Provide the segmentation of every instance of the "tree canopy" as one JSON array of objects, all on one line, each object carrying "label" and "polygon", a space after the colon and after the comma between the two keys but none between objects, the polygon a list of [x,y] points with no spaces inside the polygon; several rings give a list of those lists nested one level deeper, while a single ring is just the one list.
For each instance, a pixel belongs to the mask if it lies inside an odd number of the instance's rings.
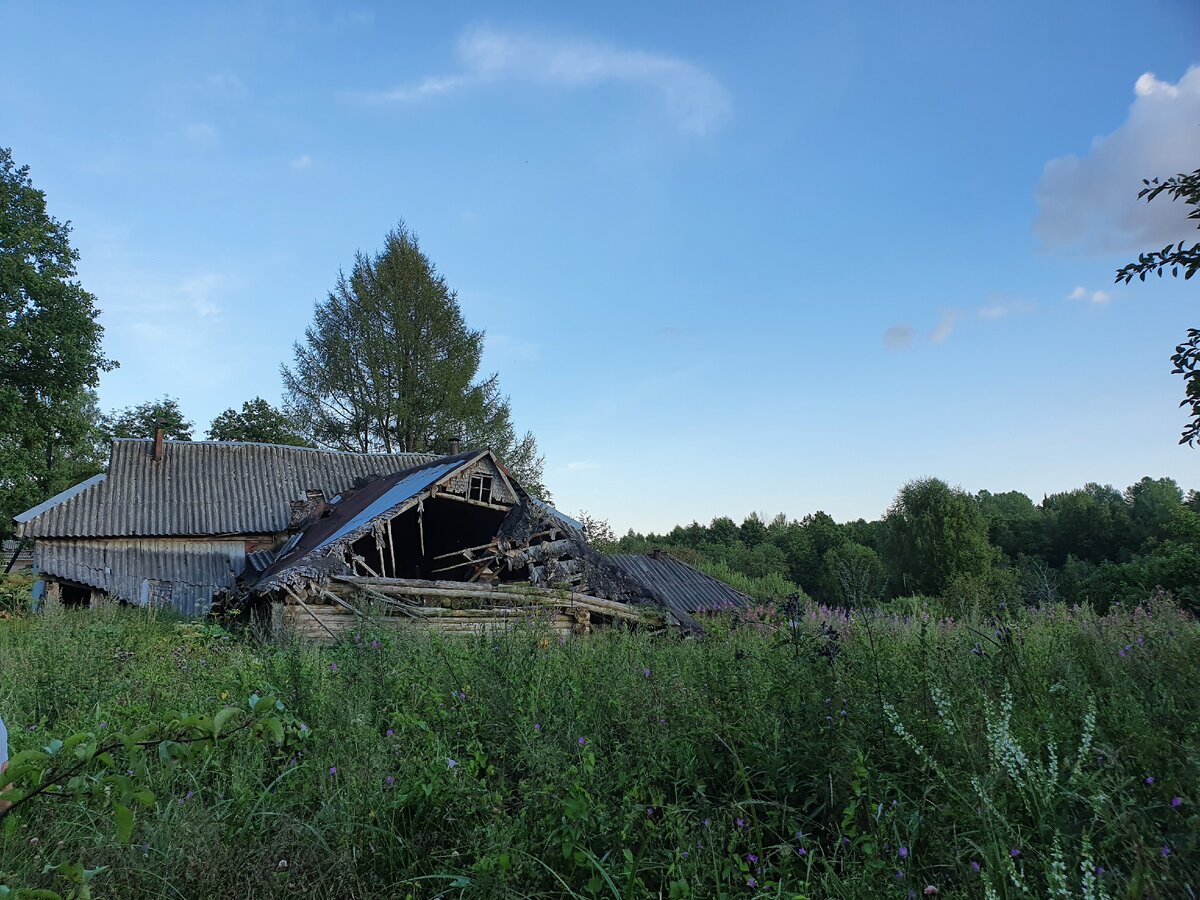
[{"label": "tree canopy", "polygon": [[97,471],[102,460],[98,452],[96,389],[100,373],[117,365],[103,356],[96,298],[81,287],[76,276],[77,251],[70,244],[70,224],[58,221],[48,214],[44,193],[33,186],[27,166],[17,167],[9,149],[0,148],[0,536],[10,533],[12,516]]},{"label": "tree canopy", "polygon": [[164,395],[163,398],[116,410],[104,419],[103,429],[110,438],[153,438],[158,428],[163,428],[164,438],[187,441],[192,440],[194,424],[186,419],[176,399]]},{"label": "tree canopy", "polygon": [[286,411],[320,446],[363,452],[447,452],[452,440],[463,439],[468,447],[490,446],[513,470],[524,486],[542,494],[542,461],[531,432],[519,437],[512,423],[509,399],[501,393],[496,374],[478,378],[484,333],[467,327],[455,294],[419,246],[416,236],[402,223],[386,236],[383,249],[372,257],[359,251],[349,274],[340,272],[333,290],[315,306],[313,320],[302,342],[295,343],[293,366],[282,366],[283,383],[290,396]]},{"label": "tree canopy", "polygon": [[[1200,242],[1189,243],[1183,240],[1166,245],[1163,249],[1140,253],[1138,260],[1117,270],[1115,280],[1127,284],[1136,276],[1143,282],[1149,273],[1161,277],[1167,270],[1175,278],[1182,272],[1185,280],[1189,280],[1200,268]],[[1172,356],[1173,374],[1181,375],[1185,381],[1185,396],[1179,405],[1190,409],[1190,419],[1182,431],[1180,442],[1193,446],[1200,437],[1200,329],[1190,328],[1184,341],[1177,345]],[[1200,168],[1189,174],[1180,173],[1163,181],[1157,178],[1150,180],[1143,179],[1144,186],[1137,196],[1150,202],[1165,192],[1173,201],[1182,200],[1185,206],[1191,207],[1186,218],[1197,220],[1197,228],[1200,228]]]},{"label": "tree canopy", "polygon": [[209,440],[252,442],[298,446],[313,446],[287,414],[259,396],[242,404],[240,412],[232,408],[227,409],[213,419],[207,434]]},{"label": "tree canopy", "polygon": [[956,576],[981,576],[988,570],[992,554],[987,535],[987,528],[978,506],[970,496],[938,479],[930,478],[910,482],[901,489],[886,517],[888,525],[887,541],[893,576],[905,591],[938,595],[944,593]]}]

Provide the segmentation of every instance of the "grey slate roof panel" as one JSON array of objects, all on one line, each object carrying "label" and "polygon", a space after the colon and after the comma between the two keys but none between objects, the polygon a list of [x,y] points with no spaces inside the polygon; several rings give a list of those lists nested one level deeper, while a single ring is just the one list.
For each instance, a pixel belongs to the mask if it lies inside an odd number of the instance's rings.
[{"label": "grey slate roof panel", "polygon": [[290,500],[303,498],[307,489],[322,489],[328,498],[351,489],[359,479],[378,477],[438,460],[436,455],[408,453],[382,454],[349,453],[253,443],[165,441],[162,461],[152,459],[153,440],[118,439],[113,442],[107,477],[95,479],[17,517],[19,534],[24,537],[124,537],[278,533],[287,529],[291,515]]},{"label": "grey slate roof panel", "polygon": [[720,581],[664,553],[657,556],[649,555],[607,555],[603,557],[631,580],[645,587],[662,603],[674,612],[697,613],[715,612],[748,606],[753,602],[751,598]]},{"label": "grey slate roof panel", "polygon": [[106,591],[109,595],[136,605],[144,604],[151,593],[170,592],[163,600],[183,615],[192,616],[208,613],[214,593],[232,587],[247,563],[244,541],[197,541],[119,538],[100,540],[40,541],[35,546],[35,562],[39,572]]}]

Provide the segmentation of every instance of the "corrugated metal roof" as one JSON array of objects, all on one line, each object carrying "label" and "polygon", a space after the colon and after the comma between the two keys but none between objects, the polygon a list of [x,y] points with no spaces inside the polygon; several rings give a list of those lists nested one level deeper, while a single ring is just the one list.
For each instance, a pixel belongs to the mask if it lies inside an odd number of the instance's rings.
[{"label": "corrugated metal roof", "polygon": [[663,604],[674,612],[695,613],[712,612],[748,606],[753,600],[746,595],[667,554],[657,555],[607,555],[603,558],[631,580],[645,587]]},{"label": "corrugated metal roof", "polygon": [[190,616],[207,613],[214,593],[232,586],[247,564],[244,541],[202,541],[171,539],[119,538],[100,540],[40,541],[35,546],[35,561],[38,571],[62,579],[87,585],[106,591],[109,595],[137,605],[144,604],[150,595],[157,595],[181,613]]},{"label": "corrugated metal roof", "polygon": [[107,477],[97,477],[17,517],[19,533],[25,537],[89,537],[258,534],[286,531],[291,517],[290,500],[303,498],[307,489],[322,489],[328,498],[351,489],[358,479],[393,473],[438,460],[436,455],[408,453],[382,454],[349,453],[253,443],[165,441],[162,461],[152,458],[153,440],[114,440]]},{"label": "corrugated metal roof", "polygon": [[261,583],[256,589],[263,590],[279,573],[304,564],[330,545],[368,530],[374,520],[389,517],[392,511],[435,483],[463,466],[481,457],[484,453],[473,451],[451,457],[446,457],[413,469],[381,478],[343,498],[329,513],[304,532],[295,536],[279,553],[275,561],[265,572]]}]

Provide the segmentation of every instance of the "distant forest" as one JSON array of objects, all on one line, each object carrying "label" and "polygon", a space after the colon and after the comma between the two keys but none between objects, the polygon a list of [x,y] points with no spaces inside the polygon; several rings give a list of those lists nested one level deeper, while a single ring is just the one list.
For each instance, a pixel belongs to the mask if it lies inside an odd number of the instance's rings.
[{"label": "distant forest", "polygon": [[825,603],[854,606],[887,602],[904,607],[907,598],[935,597],[952,610],[1003,603],[1088,602],[1101,611],[1115,603],[1138,602],[1159,589],[1171,593],[1184,607],[1200,611],[1200,492],[1184,493],[1172,479],[1146,477],[1122,491],[1093,483],[1069,492],[1049,495],[1038,505],[1021,492],[968,494],[934,478],[905,484],[882,520],[839,523],[822,511],[794,520],[780,514],[768,521],[753,513],[740,524],[721,516],[706,525],[677,526],[665,535],[630,532],[618,540],[600,524],[584,518],[594,537],[612,553],[644,553],[660,548],[763,601],[777,601],[800,594]]}]

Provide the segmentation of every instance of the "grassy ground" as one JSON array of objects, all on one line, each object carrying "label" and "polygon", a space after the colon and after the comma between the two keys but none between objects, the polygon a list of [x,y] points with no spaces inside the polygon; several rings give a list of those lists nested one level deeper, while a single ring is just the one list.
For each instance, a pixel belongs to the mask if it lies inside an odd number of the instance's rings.
[{"label": "grassy ground", "polygon": [[1200,889],[1200,630],[1165,600],[1104,615],[1059,607],[946,620],[933,613],[854,615],[809,606],[781,629],[753,624],[690,642],[617,632],[559,644],[530,629],[492,638],[441,640],[365,630],[355,641],[333,649],[255,643],[136,612],[64,613],[0,621],[0,704],[16,752],[82,731],[128,730],[173,710],[212,713],[258,692],[273,692],[305,726],[289,745],[235,738],[194,764],[152,766],[155,808],[138,816],[129,844],[116,844],[110,815],[90,805],[47,801],[27,805],[0,828],[0,884],[66,889],[44,866],[63,861],[110,867],[93,882],[98,897],[760,896],[807,897],[1183,897]]}]

